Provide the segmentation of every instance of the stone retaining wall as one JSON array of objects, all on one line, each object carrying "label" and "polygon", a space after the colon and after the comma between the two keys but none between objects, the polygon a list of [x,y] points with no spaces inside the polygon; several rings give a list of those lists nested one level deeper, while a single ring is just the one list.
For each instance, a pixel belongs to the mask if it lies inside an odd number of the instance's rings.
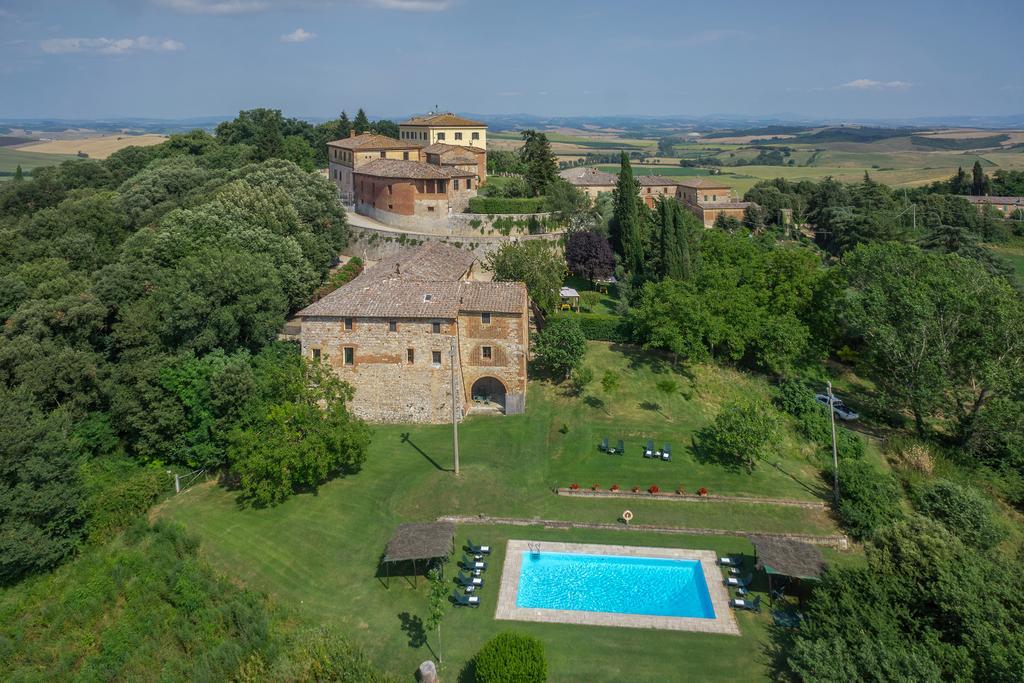
[{"label": "stone retaining wall", "polygon": [[441,242],[471,251],[481,260],[507,242],[512,241],[536,239],[557,240],[563,236],[561,232],[544,234],[515,236],[481,235],[464,237],[418,232],[391,230],[360,226],[349,225],[350,239],[344,252],[368,260],[379,260],[392,257],[412,250],[428,242]]},{"label": "stone retaining wall", "polygon": [[562,496],[586,498],[608,498],[710,503],[713,502],[776,505],[821,510],[827,509],[827,505],[820,501],[805,501],[793,499],[737,496],[682,494],[671,492],[648,493],[623,490],[616,492],[605,490],[594,491],[590,489],[584,489],[558,488],[555,493]]},{"label": "stone retaining wall", "polygon": [[457,524],[475,524],[504,525],[525,527],[530,526],[540,526],[557,529],[583,529],[649,532],[684,535],[735,536],[746,537],[753,535],[800,541],[811,544],[832,547],[845,551],[849,546],[849,538],[844,535],[819,535],[770,532],[726,530],[703,528],[667,527],[637,524],[572,522],[561,520],[553,520],[492,517],[484,515],[474,516],[460,515],[438,517],[437,521],[449,522]]}]

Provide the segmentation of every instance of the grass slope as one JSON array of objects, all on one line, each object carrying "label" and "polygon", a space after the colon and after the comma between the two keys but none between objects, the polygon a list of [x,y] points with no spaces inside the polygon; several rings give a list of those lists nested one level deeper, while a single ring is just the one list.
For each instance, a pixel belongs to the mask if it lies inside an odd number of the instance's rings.
[{"label": "grass slope", "polygon": [[76,158],[72,155],[44,154],[24,151],[0,146],[0,173],[13,174],[19,164],[25,172],[34,168],[59,164],[63,161]]},{"label": "grass slope", "polygon": [[[376,575],[378,561],[391,532],[401,522],[429,520],[443,514],[518,516],[613,523],[627,505],[618,500],[575,500],[553,495],[551,488],[573,482],[648,486],[656,482],[663,489],[708,487],[712,492],[814,498],[816,459],[788,437],[779,445],[778,469],[765,464],[753,476],[701,462],[687,448],[690,436],[710,419],[720,402],[742,394],[767,392],[764,382],[733,371],[700,366],[688,377],[676,377],[684,391],[674,396],[652,397],[654,382],[668,371],[652,355],[592,342],[586,359],[598,378],[609,368],[621,373],[621,387],[601,404],[538,381],[532,383],[525,416],[468,418],[460,428],[461,476],[456,480],[450,471],[450,426],[375,426],[370,457],[361,474],[328,483],[316,493],[297,496],[272,510],[238,509],[233,493],[208,484],[168,500],[156,513],[182,522],[202,539],[205,556],[228,574],[292,607],[312,622],[335,622],[383,668],[405,675],[430,655],[421,632],[426,609],[426,585],[393,580],[388,591]],[[768,675],[761,645],[769,616],[739,615],[743,638],[640,630],[501,622],[493,620],[501,560],[500,549],[489,571],[481,610],[456,610],[444,621],[444,655],[453,675],[489,637],[506,628],[522,629],[541,637],[550,656],[552,680],[681,680],[759,680]],[[629,500],[637,523],[744,530],[832,533],[836,530],[825,512],[792,507]],[[686,537],[621,531],[559,530],[494,526],[458,529],[460,545],[468,536],[502,549],[507,538],[708,548],[723,552],[747,552],[750,544],[740,537]],[[644,461],[637,448],[646,437],[674,442],[674,463]],[[631,451],[623,457],[600,454],[595,446],[603,434],[626,439]],[[656,400],[657,411],[642,406]],[[737,648],[749,654],[737,659]]]}]

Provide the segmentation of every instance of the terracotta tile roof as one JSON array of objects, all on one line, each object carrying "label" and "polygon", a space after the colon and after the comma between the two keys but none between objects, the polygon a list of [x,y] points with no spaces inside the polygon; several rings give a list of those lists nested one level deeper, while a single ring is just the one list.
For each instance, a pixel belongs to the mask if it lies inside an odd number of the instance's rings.
[{"label": "terracotta tile roof", "polygon": [[486,150],[476,147],[437,142],[422,148],[422,152],[430,154],[442,154],[448,152],[462,152],[467,150],[474,153],[486,153]]},{"label": "terracotta tile roof", "polygon": [[462,126],[485,127],[484,123],[464,118],[450,112],[411,117],[409,120],[403,122],[398,125],[417,125],[441,127],[452,126]]},{"label": "terracotta tile roof", "polygon": [[734,201],[724,202],[704,202],[698,201],[697,204],[700,208],[707,210],[720,209],[745,209],[755,203],[751,202]]},{"label": "terracotta tile roof", "polygon": [[635,178],[640,186],[670,186],[679,185],[679,182],[675,179],[663,176],[653,175],[637,175]]},{"label": "terracotta tile roof", "polygon": [[578,167],[562,170],[558,175],[572,185],[583,186],[614,186],[618,179],[616,175],[604,172],[592,167]]},{"label": "terracotta tile roof", "polygon": [[713,181],[698,177],[693,177],[691,178],[685,178],[677,181],[677,184],[681,186],[700,189],[731,189],[731,186],[719,181]]},{"label": "terracotta tile roof", "polygon": [[415,161],[411,161],[387,159],[376,159],[354,169],[354,173],[371,176],[388,178],[409,179],[446,179],[456,177],[468,177],[476,175],[472,172]]},{"label": "terracotta tile roof", "polygon": [[351,150],[376,150],[421,148],[419,143],[401,141],[387,136],[370,133],[365,133],[357,136],[327,142],[328,146]]},{"label": "terracotta tile roof", "polygon": [[299,312],[299,317],[397,317],[454,319],[460,311],[521,312],[526,307],[526,290],[523,284],[466,281],[462,279],[476,260],[473,253],[439,243],[430,243],[410,254],[386,260],[365,271],[355,279]]},{"label": "terracotta tile roof", "polygon": [[1004,204],[1020,206],[1024,206],[1024,197],[1006,196],[960,196],[973,204]]}]

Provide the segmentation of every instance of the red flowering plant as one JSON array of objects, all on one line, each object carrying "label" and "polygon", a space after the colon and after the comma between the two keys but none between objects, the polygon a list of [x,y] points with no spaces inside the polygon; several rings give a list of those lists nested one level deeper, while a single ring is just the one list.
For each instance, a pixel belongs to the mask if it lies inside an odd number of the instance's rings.
[{"label": "red flowering plant", "polygon": [[619,485],[617,484],[613,484],[610,489],[613,492],[618,492],[620,489]]},{"label": "red flowering plant", "polygon": [[574,491],[578,490],[580,488],[578,483],[573,483],[570,485],[570,489]]},{"label": "red flowering plant", "polygon": [[702,487],[698,489],[698,495],[703,496],[707,496],[708,492],[707,488],[703,487]]},{"label": "red flowering plant", "polygon": [[652,494],[654,494],[659,493],[660,489],[657,485],[653,485],[648,488],[648,492]]}]

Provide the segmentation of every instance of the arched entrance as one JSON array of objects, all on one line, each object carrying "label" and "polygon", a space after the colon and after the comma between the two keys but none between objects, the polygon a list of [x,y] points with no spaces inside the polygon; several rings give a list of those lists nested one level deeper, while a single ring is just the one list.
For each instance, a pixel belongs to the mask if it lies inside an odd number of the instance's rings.
[{"label": "arched entrance", "polygon": [[506,388],[501,381],[492,377],[481,377],[474,382],[471,389],[471,396],[474,408],[494,410],[505,413]]}]

